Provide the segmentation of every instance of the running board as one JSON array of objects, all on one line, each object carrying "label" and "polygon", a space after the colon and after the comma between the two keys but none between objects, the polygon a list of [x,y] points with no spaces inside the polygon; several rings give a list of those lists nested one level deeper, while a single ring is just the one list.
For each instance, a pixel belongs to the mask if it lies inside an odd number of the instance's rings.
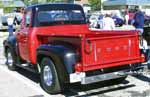
[{"label": "running board", "polygon": [[36,67],[29,64],[17,64],[15,65],[24,69],[34,73],[38,73],[38,70],[36,70]]}]

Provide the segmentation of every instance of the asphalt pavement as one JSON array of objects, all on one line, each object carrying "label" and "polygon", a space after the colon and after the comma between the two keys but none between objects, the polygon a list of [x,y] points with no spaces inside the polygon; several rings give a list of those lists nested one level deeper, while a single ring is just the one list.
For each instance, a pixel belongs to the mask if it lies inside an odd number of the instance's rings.
[{"label": "asphalt pavement", "polygon": [[2,44],[3,40],[6,39],[6,38],[8,34],[5,32],[0,32],[0,76],[0,97],[150,97],[150,73],[146,71],[141,75],[137,76],[128,76],[125,81],[124,81],[121,83],[116,83],[115,80],[110,81],[102,83],[98,83],[90,85],[82,85],[82,86],[78,84],[68,85],[66,89],[65,93],[62,94],[50,95],[45,92],[40,88],[39,81],[39,75],[35,74],[32,73],[23,69],[19,69],[18,71],[12,71],[8,70],[6,65],[4,65],[5,61],[5,59],[3,55],[3,51]]}]

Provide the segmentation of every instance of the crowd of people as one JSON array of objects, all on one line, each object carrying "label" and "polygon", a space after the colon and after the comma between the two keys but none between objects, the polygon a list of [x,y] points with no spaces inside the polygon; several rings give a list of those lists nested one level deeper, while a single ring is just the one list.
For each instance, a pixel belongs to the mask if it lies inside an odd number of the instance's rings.
[{"label": "crowd of people", "polygon": [[103,29],[104,30],[115,30],[115,24],[113,19],[112,19],[110,14],[106,14],[104,18],[99,20],[98,21],[99,28]]},{"label": "crowd of people", "polygon": [[[114,30],[115,28],[115,23],[113,19],[112,18],[110,13],[105,13],[107,14],[102,14],[98,16],[97,17],[97,19],[96,19],[91,22],[90,23],[89,27],[92,28],[96,28],[104,30]],[[96,18],[96,17],[95,17],[95,18]]]},{"label": "crowd of people", "polygon": [[[144,26],[144,21],[145,17],[144,12],[141,11],[137,5],[134,10],[135,10],[134,13],[134,14],[133,18],[130,17],[130,13],[127,11],[123,14],[125,15],[120,15],[115,12],[115,10],[113,13],[113,10],[108,12],[107,13],[108,9],[105,13],[105,10],[103,14],[103,11],[99,13],[97,11],[97,16],[98,18],[95,18],[95,22],[94,20],[92,21],[91,22],[89,17],[89,21],[90,23],[89,27],[92,28],[96,28],[105,30],[105,26],[107,26],[109,28],[110,26],[114,26],[110,28],[113,28],[111,29],[106,29],[108,30],[112,30],[116,29],[113,27],[117,26],[116,23],[117,19],[115,18],[117,17],[121,19],[122,19],[123,22],[121,22],[125,25],[131,25],[135,27],[135,29],[142,30],[141,27],[143,28]],[[93,13],[91,16],[92,18]],[[94,16],[96,17],[96,15]],[[109,21],[108,19],[109,17]],[[141,20],[138,20],[139,19]]]}]

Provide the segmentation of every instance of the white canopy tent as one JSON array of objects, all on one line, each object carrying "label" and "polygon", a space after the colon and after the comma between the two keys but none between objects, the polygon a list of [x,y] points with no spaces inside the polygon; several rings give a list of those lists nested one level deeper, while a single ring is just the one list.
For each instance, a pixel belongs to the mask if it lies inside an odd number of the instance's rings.
[{"label": "white canopy tent", "polygon": [[109,1],[104,1],[103,4],[105,6],[116,6],[129,5],[137,5],[146,6],[150,6],[150,0],[107,0]]},{"label": "white canopy tent", "polygon": [[113,10],[111,9],[115,10],[113,9],[120,9],[118,10],[122,9],[120,10],[127,9],[125,10],[132,9],[134,8],[134,6],[138,6],[142,7],[143,10],[143,7],[146,11],[146,9],[150,9],[150,0],[106,0],[108,1],[104,1],[103,4],[104,9],[106,9],[111,10],[109,9]]}]

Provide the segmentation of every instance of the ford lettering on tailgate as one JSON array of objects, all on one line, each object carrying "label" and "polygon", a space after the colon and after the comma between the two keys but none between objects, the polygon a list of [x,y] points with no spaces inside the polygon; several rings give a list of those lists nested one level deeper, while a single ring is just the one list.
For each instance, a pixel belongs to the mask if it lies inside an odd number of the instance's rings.
[{"label": "ford lettering on tailgate", "polygon": [[91,52],[90,53],[86,53],[85,51],[85,63],[86,65],[84,66],[95,65],[102,65],[104,64],[116,62],[128,60],[134,58],[136,58],[138,55],[139,54],[135,52],[138,52],[138,49],[136,48],[138,44],[138,43],[139,42],[135,41],[135,37],[131,36],[130,38],[126,36],[122,37],[117,37],[117,39],[114,35],[115,38],[111,37],[112,38],[108,38],[94,39],[95,38],[89,39],[90,43],[91,47],[88,48],[86,45],[85,49],[91,49]]}]

